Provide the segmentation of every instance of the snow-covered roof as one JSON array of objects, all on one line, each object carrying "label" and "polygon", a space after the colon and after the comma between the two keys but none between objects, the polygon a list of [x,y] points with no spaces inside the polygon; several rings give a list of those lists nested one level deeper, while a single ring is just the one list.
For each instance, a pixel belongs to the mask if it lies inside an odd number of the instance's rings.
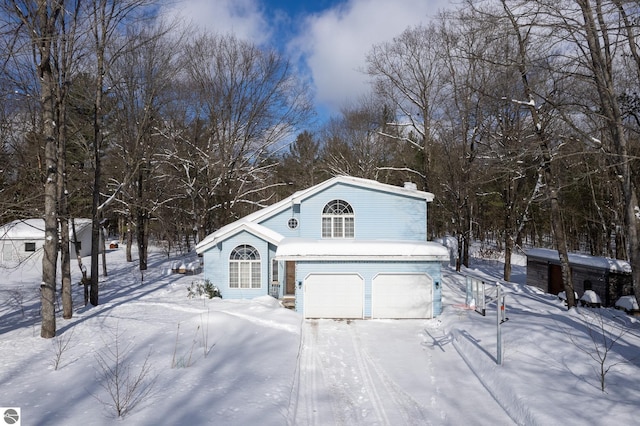
[{"label": "snow-covered roof", "polygon": [[449,251],[443,246],[434,242],[420,241],[357,240],[342,240],[338,239],[324,240],[319,240],[295,238],[285,238],[280,243],[277,249],[275,258],[281,260],[310,260],[355,261],[370,260],[435,261],[449,261]]},{"label": "snow-covered roof", "polygon": [[[602,257],[592,256],[584,254],[574,253],[569,253],[569,262],[573,265],[579,265],[592,268],[603,269],[615,272],[631,273],[631,267],[629,263],[623,260]],[[526,250],[526,256],[546,260],[559,261],[559,255],[557,250],[541,248]]]},{"label": "snow-covered roof", "polygon": [[422,199],[428,202],[432,202],[435,196],[431,193],[417,190],[411,185],[406,185],[403,187],[381,183],[373,180],[360,178],[349,176],[336,176],[309,188],[302,190],[296,192],[290,196],[272,205],[259,210],[225,226],[205,237],[196,247],[196,252],[200,254],[223,239],[236,234],[243,229],[239,229],[249,223],[257,223],[291,207],[291,205],[299,204],[304,200],[317,193],[339,183],[391,193]]},{"label": "snow-covered roof", "polygon": [[[31,239],[34,240],[44,239],[45,233],[45,226],[44,219],[33,218],[31,219],[15,220],[0,227],[0,239],[17,240]],[[76,225],[76,232],[91,224],[91,219],[83,219],[79,218],[74,220]],[[71,226],[70,228],[70,234],[72,233]]]},{"label": "snow-covered roof", "polygon": [[224,227],[212,234],[211,234],[196,246],[196,252],[200,254],[219,242],[224,240],[243,231],[248,232],[272,244],[276,245],[284,238],[281,234],[261,225],[242,219]]}]

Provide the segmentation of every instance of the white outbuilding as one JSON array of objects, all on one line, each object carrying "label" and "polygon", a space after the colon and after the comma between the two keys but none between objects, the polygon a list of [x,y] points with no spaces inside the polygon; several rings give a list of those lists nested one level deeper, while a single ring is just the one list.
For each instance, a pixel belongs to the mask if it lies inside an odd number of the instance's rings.
[{"label": "white outbuilding", "polygon": [[[43,219],[25,219],[21,220],[15,220],[0,227],[0,265],[5,267],[10,266],[14,266],[28,259],[41,255],[45,239],[45,224]],[[88,256],[91,251],[91,219],[74,219],[77,239],[74,240],[72,229],[70,225],[70,237],[71,245],[70,250],[75,253],[74,242],[79,250],[81,256]]]}]

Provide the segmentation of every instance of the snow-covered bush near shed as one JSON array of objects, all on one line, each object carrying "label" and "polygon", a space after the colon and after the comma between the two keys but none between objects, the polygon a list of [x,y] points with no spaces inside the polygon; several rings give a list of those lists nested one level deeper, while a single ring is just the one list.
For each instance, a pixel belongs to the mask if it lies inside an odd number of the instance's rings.
[{"label": "snow-covered bush near shed", "polygon": [[595,291],[591,290],[586,290],[580,300],[584,307],[585,306],[600,307],[601,305],[601,300],[597,293]]},{"label": "snow-covered bush near shed", "polygon": [[[560,291],[557,296],[559,300],[566,301],[567,299],[566,292],[564,291]],[[575,300],[578,300],[579,298],[577,292],[574,292],[574,296]]]},{"label": "snow-covered bush near shed", "polygon": [[628,312],[636,312],[640,311],[638,303],[635,296],[631,295],[627,296],[623,296],[615,302],[615,307],[624,310]]}]

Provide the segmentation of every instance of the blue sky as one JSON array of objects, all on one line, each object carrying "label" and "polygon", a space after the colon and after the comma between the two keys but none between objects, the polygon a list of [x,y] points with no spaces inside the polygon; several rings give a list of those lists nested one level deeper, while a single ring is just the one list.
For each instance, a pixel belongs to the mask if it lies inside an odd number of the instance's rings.
[{"label": "blue sky", "polygon": [[305,1],[287,0],[271,0],[262,2],[267,8],[281,9],[287,11],[292,17],[301,14],[305,14],[314,13],[329,9],[341,3],[345,3],[345,0],[315,0],[317,1],[309,0]]},{"label": "blue sky", "polygon": [[221,33],[232,32],[238,37],[260,45],[276,47],[289,57],[294,64],[300,64],[300,72],[311,82],[315,92],[315,103],[318,109],[329,114],[338,113],[343,105],[356,100],[368,91],[367,77],[361,72],[365,65],[365,57],[373,45],[391,40],[407,28],[425,23],[453,2],[441,0],[274,0],[171,0],[167,13],[171,16],[179,15],[194,26],[210,31]]}]

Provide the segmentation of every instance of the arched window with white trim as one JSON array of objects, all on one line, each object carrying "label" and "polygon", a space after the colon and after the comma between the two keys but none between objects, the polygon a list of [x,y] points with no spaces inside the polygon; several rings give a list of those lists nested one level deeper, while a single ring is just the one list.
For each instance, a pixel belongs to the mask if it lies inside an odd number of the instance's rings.
[{"label": "arched window with white trim", "polygon": [[322,238],[354,238],[355,228],[355,217],[353,209],[349,203],[343,200],[337,199],[331,201],[325,205],[322,215]]},{"label": "arched window with white trim", "polygon": [[229,262],[229,287],[237,289],[257,289],[261,288],[261,262],[259,253],[252,245],[240,245],[233,249],[230,255]]}]

